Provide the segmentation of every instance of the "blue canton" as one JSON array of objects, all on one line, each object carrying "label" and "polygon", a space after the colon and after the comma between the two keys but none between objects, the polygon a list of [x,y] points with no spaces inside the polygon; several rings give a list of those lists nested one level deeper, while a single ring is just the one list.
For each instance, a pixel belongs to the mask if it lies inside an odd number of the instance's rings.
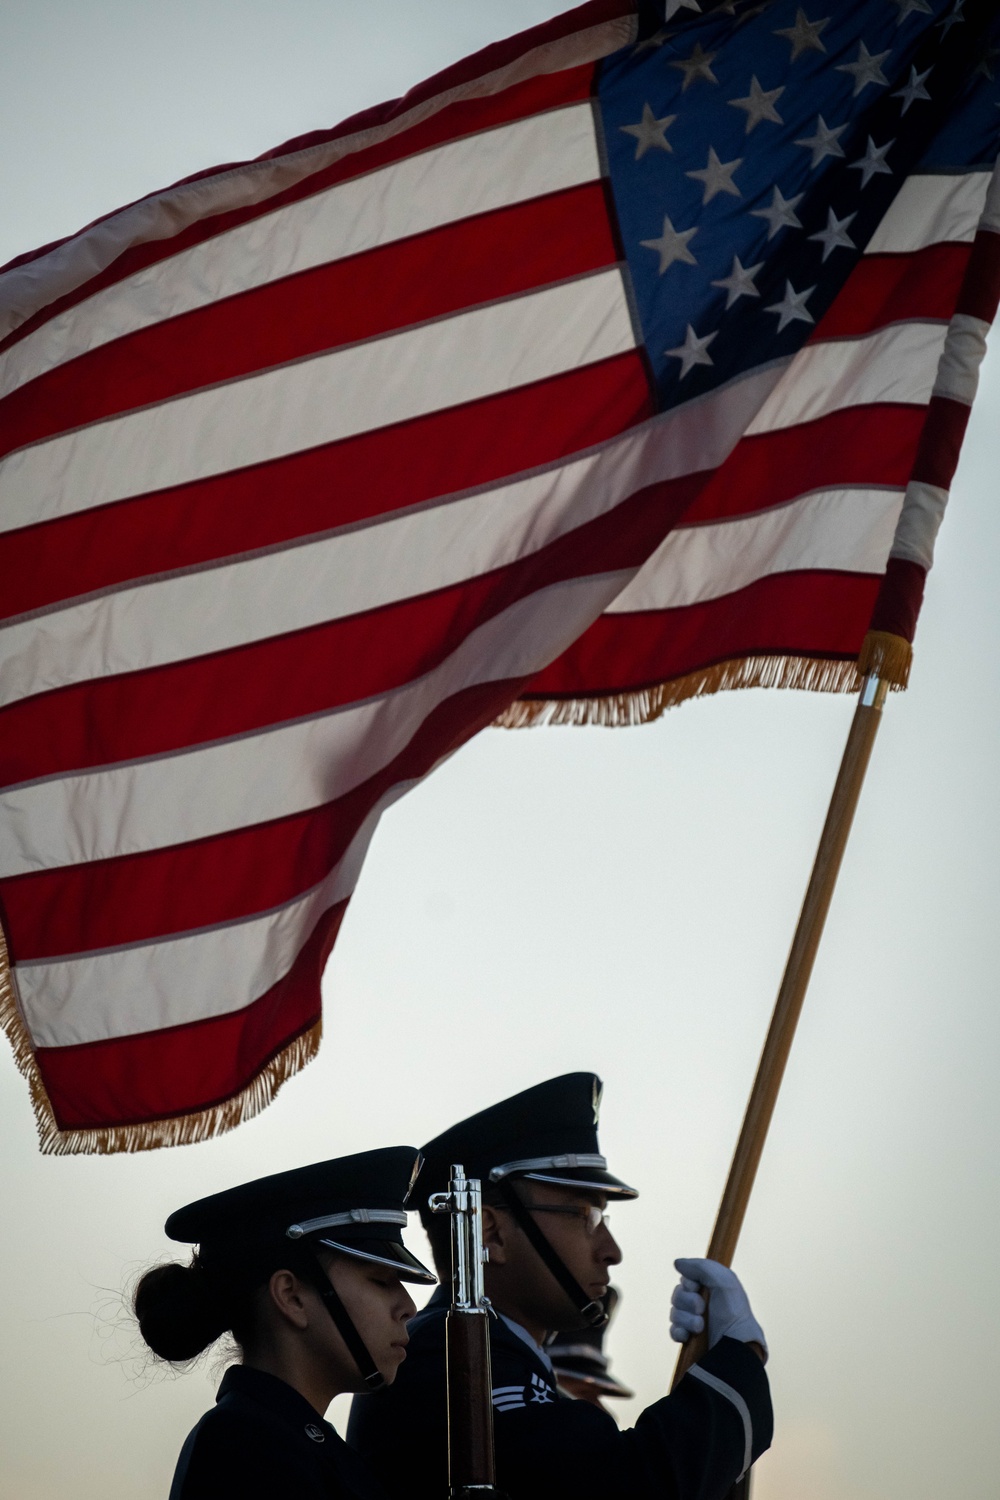
[{"label": "blue canton", "polygon": [[662,410],[697,396],[749,370],[790,356],[804,344],[842,287],[906,177],[915,172],[992,166],[1000,149],[1000,20],[989,0],[859,0],[848,6],[829,0],[729,0],[702,15],[695,0],[667,0],[666,7],[644,7],[640,41],[603,61],[598,82],[598,115],[637,322]]}]

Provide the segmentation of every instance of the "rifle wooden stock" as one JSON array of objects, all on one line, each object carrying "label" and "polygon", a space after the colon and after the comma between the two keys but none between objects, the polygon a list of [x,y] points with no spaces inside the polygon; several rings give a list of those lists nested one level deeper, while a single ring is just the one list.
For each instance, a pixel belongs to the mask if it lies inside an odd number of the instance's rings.
[{"label": "rifle wooden stock", "polygon": [[491,1397],[491,1384],[488,1312],[451,1309],[446,1318],[446,1337],[449,1449],[449,1488],[452,1496],[462,1496],[466,1490],[492,1487],[495,1483]]}]

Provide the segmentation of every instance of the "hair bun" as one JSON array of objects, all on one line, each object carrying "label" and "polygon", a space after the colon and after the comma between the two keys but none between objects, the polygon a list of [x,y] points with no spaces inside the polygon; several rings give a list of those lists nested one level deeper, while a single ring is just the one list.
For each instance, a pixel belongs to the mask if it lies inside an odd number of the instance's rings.
[{"label": "hair bun", "polygon": [[134,1294],[133,1307],[143,1339],[154,1354],[167,1361],[182,1362],[197,1356],[228,1329],[229,1320],[202,1267],[195,1260],[187,1266],[174,1262],[152,1268],[141,1277]]}]

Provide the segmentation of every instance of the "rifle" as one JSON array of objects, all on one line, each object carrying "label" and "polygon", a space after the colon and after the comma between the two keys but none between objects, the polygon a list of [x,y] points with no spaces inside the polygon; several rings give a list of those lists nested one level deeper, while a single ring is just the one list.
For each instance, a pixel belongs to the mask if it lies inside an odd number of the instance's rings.
[{"label": "rifle", "polygon": [[489,1329],[489,1304],[484,1294],[481,1181],[467,1178],[462,1165],[452,1165],[448,1192],[432,1194],[428,1204],[433,1213],[451,1213],[452,1298],[446,1324],[447,1399],[448,1407],[449,1493],[451,1500],[484,1500],[488,1495],[498,1496],[495,1483]]}]

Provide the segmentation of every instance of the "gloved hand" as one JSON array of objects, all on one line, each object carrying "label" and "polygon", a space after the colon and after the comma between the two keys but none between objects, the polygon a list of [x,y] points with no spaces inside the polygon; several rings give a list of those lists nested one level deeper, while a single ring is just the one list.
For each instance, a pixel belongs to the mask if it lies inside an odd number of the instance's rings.
[{"label": "gloved hand", "polygon": [[670,1335],[676,1342],[685,1343],[691,1335],[701,1333],[705,1326],[706,1299],[700,1293],[701,1288],[708,1288],[708,1325],[709,1347],[713,1347],[722,1337],[730,1337],[742,1342],[757,1342],[763,1349],[766,1360],[768,1347],[761,1326],[754,1317],[746,1294],[738,1278],[732,1270],[712,1260],[688,1258],[676,1260],[674,1264],[681,1278],[671,1297],[671,1314]]}]

